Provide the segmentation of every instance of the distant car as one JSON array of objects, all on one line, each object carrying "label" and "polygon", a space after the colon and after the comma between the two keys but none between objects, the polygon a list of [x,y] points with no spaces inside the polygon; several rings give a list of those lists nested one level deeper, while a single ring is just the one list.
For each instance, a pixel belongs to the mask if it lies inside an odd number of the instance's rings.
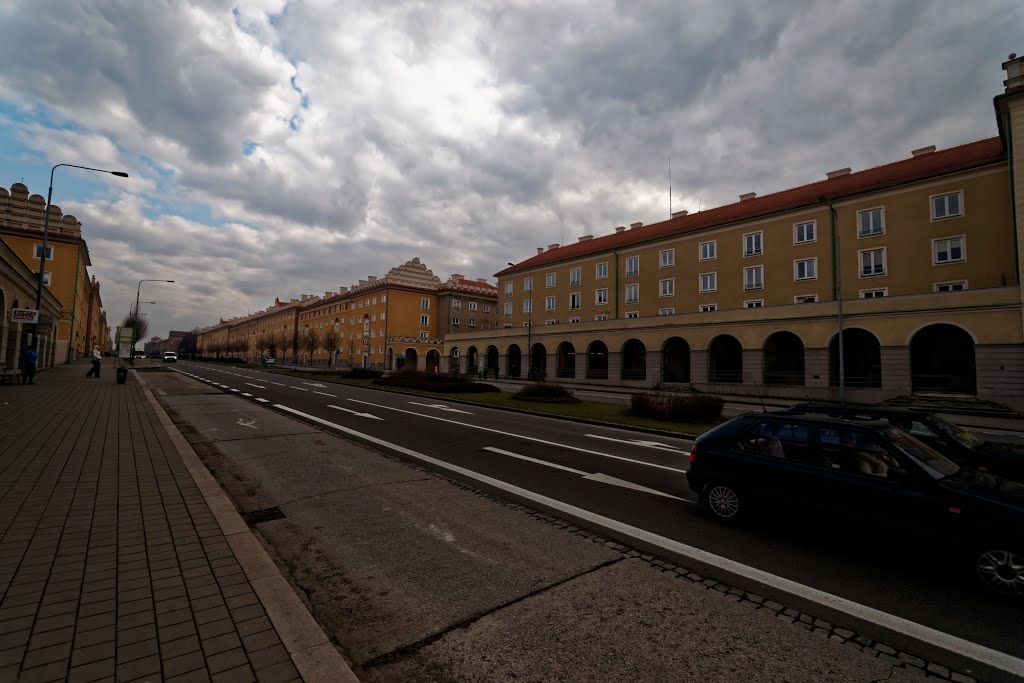
[{"label": "distant car", "polygon": [[177,362],[177,356],[176,352],[164,352],[163,357],[163,362]]},{"label": "distant car", "polygon": [[812,413],[853,420],[882,420],[901,428],[961,465],[1024,483],[1024,449],[1005,443],[984,441],[965,428],[954,424],[933,413],[882,406],[818,403],[804,403],[785,409],[784,414],[805,414]]},{"label": "distant car", "polygon": [[135,352],[134,357],[136,359],[144,359],[146,355],[142,352]]},{"label": "distant car", "polygon": [[974,579],[993,591],[1024,598],[1024,485],[960,466],[904,431],[884,422],[842,420],[825,415],[768,414],[745,414],[715,428],[698,438],[691,450],[687,481],[712,516],[723,522],[735,522],[760,514],[786,511],[810,520],[821,520],[852,529],[877,529],[907,545],[926,543],[947,552],[952,561],[969,567]]}]

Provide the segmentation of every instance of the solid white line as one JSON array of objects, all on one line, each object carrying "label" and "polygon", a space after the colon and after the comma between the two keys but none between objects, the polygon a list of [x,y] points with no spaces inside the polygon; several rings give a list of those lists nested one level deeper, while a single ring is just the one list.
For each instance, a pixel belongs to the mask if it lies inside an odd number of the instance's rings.
[{"label": "solid white line", "polygon": [[854,617],[906,635],[942,649],[1018,676],[1024,675],[1024,659],[990,648],[897,616],[735,561],[618,521],[438,459],[276,403],[274,407],[417,459],[421,461],[527,499],[558,511],[584,519],[592,525],[606,528],[702,563],[719,567],[729,572],[826,606]]},{"label": "solid white line", "polygon": [[312,393],[314,393],[326,396],[337,398],[337,395],[335,395],[328,393],[319,391],[315,391]]},{"label": "solid white line", "polygon": [[622,479],[601,473],[595,473],[582,477],[586,480],[595,481],[645,493],[656,495],[691,504],[696,505],[696,502],[653,489]]},{"label": "solid white line", "polygon": [[582,476],[588,475],[589,473],[547,461],[542,460],[492,447],[485,447],[483,450],[508,456],[530,462],[565,471]]},{"label": "solid white line", "polygon": [[499,430],[475,424],[462,422],[437,416],[423,414],[392,407],[349,398],[348,400],[376,407],[423,417],[437,421],[441,421],[449,423],[536,442],[589,454],[678,473],[685,473],[686,470],[646,462],[559,443],[538,438]]}]

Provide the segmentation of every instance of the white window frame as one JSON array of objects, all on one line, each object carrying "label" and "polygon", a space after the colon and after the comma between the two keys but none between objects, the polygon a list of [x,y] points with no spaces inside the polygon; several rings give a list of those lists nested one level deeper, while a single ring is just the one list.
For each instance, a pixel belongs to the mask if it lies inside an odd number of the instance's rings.
[{"label": "white window frame", "polygon": [[461,309],[462,305],[462,301],[459,299],[453,299],[452,302],[452,308],[455,309]]},{"label": "white window frame", "polygon": [[673,267],[675,264],[675,248],[670,248],[659,251],[659,267],[664,268]]},{"label": "white window frame", "polygon": [[[698,289],[699,293],[709,293],[717,291],[717,271],[713,272],[701,273],[699,274]],[[705,288],[704,285],[704,280],[705,276],[710,276],[713,287]]]},{"label": "white window frame", "polygon": [[[43,286],[48,288],[51,286],[52,278],[52,271],[44,271],[42,279],[43,283]],[[36,275],[38,279],[38,271],[36,271]]]},{"label": "white window frame", "polygon": [[429,315],[427,314],[421,314],[420,319],[420,326],[428,326],[429,324]]},{"label": "white window frame", "polygon": [[628,319],[636,319],[640,317],[638,311],[627,311],[625,317]]},{"label": "white window frame", "polygon": [[[953,264],[963,263],[967,261],[966,244],[966,234],[955,235],[931,239],[932,255],[932,262],[934,266],[939,266]],[[938,260],[938,251],[937,247],[939,242],[947,242],[959,239],[961,242],[961,259],[950,259],[942,261]]]},{"label": "white window frame", "polygon": [[490,305],[488,304],[484,304],[483,307],[483,312],[485,313],[489,313],[490,311]]},{"label": "white window frame", "polygon": [[421,331],[419,335],[421,339],[425,339],[429,338],[429,332],[427,331]]},{"label": "white window frame", "polygon": [[[794,296],[794,303],[797,304],[815,303],[819,302],[818,294],[814,293],[815,294],[803,294]],[[809,298],[813,299],[810,301],[801,301],[801,299],[807,299]]]},{"label": "white window frame", "polygon": [[533,276],[527,276],[523,278],[523,292],[531,292],[533,288]]},{"label": "white window frame", "polygon": [[[876,248],[858,250],[858,278],[882,277],[887,275],[887,247],[874,247]],[[863,254],[870,252],[876,252],[881,251],[881,258],[882,272],[865,274],[864,267]]]},{"label": "white window frame", "polygon": [[[699,243],[699,252],[698,250],[699,261],[711,261],[717,259],[717,240],[707,240]],[[705,246],[709,247],[708,251],[710,251],[710,256],[705,256]]]},{"label": "white window frame", "polygon": [[546,319],[544,322],[545,325],[555,325],[558,323],[557,319]]},{"label": "white window frame", "polygon": [[476,301],[472,301],[468,302],[468,310],[472,311],[476,311],[478,309],[478,305]]},{"label": "white window frame", "polygon": [[460,325],[460,321],[459,317],[455,316],[456,317],[452,317],[451,323],[454,327]]},{"label": "white window frame", "polygon": [[669,278],[667,279],[663,279],[659,281],[659,297],[671,297],[675,296],[675,278]]},{"label": "white window frame", "polygon": [[570,269],[570,286],[579,286],[582,280],[580,267],[575,267]]},{"label": "white window frame", "polygon": [[514,291],[514,284],[512,280],[510,280],[505,282],[505,286],[504,290],[505,292],[505,296],[512,296]]},{"label": "white window frame", "polygon": [[[794,281],[816,280],[818,278],[817,257],[811,257],[813,258],[797,259],[794,260]],[[800,265],[811,263],[814,275],[810,276],[806,275],[806,268],[804,277],[800,277]]]},{"label": "white window frame", "polygon": [[511,318],[513,315],[513,303],[509,302],[505,304],[504,314],[504,318]]},{"label": "white window frame", "polygon": [[639,304],[639,284],[637,283],[626,284],[625,291],[625,303],[629,305]]},{"label": "white window frame", "polygon": [[429,310],[430,308],[430,302],[429,298],[421,298],[421,310]]},{"label": "white window frame", "polygon": [[[968,280],[963,280],[945,281],[933,283],[933,291],[937,293],[946,293],[950,291],[962,291],[968,289]],[[952,286],[961,284],[962,288],[957,290],[950,289],[943,292],[939,287],[948,286]]]},{"label": "white window frame", "polygon": [[608,261],[596,263],[595,266],[595,279],[608,279]]},{"label": "white window frame", "polygon": [[[931,222],[964,217],[965,213],[963,189],[935,194],[929,196],[929,203]],[[953,214],[947,214],[943,216],[937,216],[935,209],[935,199],[951,197],[952,196],[958,196],[959,208],[959,213]],[[948,209],[948,200],[944,204]]]},{"label": "white window frame", "polygon": [[[595,305],[608,305],[609,301],[608,292],[608,288],[599,288],[595,290]],[[603,301],[601,300],[603,297]]]},{"label": "white window frame", "polygon": [[[817,224],[816,220],[811,220],[809,221],[801,221],[793,224],[793,245],[817,243]],[[806,226],[810,226],[813,237],[806,239],[806,230],[805,233],[805,239],[800,240],[800,228]]]},{"label": "white window frame", "polygon": [[746,300],[742,303],[745,309],[751,309],[764,307],[764,299],[755,299],[753,300]]},{"label": "white window frame", "polygon": [[[43,251],[42,246],[44,246],[40,243],[38,244],[34,244],[33,254],[35,260],[40,260]],[[51,262],[53,261],[54,247],[52,244],[48,244],[46,248],[46,260]]]},{"label": "white window frame", "polygon": [[570,310],[578,310],[581,308],[582,298],[581,293],[578,291],[574,292],[570,292]]},{"label": "white window frame", "polygon": [[[886,223],[885,206],[878,206],[856,211],[857,221],[856,223],[858,239],[863,239],[885,235],[887,230]],[[862,221],[861,216],[875,211],[880,212],[880,216],[881,230],[878,232],[864,233],[862,227]]]},{"label": "white window frame", "polygon": [[[744,291],[756,291],[763,290],[765,285],[764,282],[764,265],[755,265],[757,266],[744,267],[743,282]],[[748,273],[752,272],[759,272],[760,274],[759,283],[755,286],[748,284]]]},{"label": "white window frame", "polygon": [[717,303],[712,303],[708,304],[699,304],[698,312],[704,313],[709,312],[713,312],[717,311]]},{"label": "white window frame", "polygon": [[474,328],[476,327],[476,320],[471,318],[469,321],[469,327]]},{"label": "white window frame", "polygon": [[606,314],[598,314],[596,315],[595,316],[595,321],[607,321],[608,319],[608,315]]},{"label": "white window frame", "polygon": [[557,278],[556,273],[547,273],[545,277],[545,284],[546,288],[552,288],[556,286]]},{"label": "white window frame", "polygon": [[556,306],[556,296],[546,296],[545,299],[545,311],[551,311],[555,310]]},{"label": "white window frame", "polygon": [[[753,257],[763,255],[764,251],[764,245],[763,230],[758,230],[743,234],[743,254],[744,258]],[[747,244],[748,237],[753,237],[757,235],[758,249],[755,251],[748,251]]]},{"label": "white window frame", "polygon": [[640,270],[640,266],[639,255],[626,256],[626,271],[625,273],[626,277],[634,277],[639,276]]},{"label": "white window frame", "polygon": [[527,299],[523,301],[522,311],[524,315],[532,315],[532,299]]},{"label": "white window frame", "polygon": [[580,323],[582,318],[578,317],[571,317],[570,316],[569,321],[570,324],[575,323]]},{"label": "white window frame", "polygon": [[[882,288],[875,288],[863,289],[859,290],[859,298],[863,299],[876,298],[888,298],[888,287],[884,287]],[[872,293],[874,292],[881,292],[881,296],[867,296],[868,293]]]},{"label": "white window frame", "polygon": [[661,316],[675,315],[675,308],[670,307],[668,308],[662,308],[658,310],[658,315]]}]

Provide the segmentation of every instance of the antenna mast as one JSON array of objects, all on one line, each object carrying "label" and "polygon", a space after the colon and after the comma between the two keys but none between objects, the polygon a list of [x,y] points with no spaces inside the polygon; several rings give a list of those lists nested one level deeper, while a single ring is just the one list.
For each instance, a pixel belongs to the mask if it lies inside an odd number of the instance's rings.
[{"label": "antenna mast", "polygon": [[669,156],[668,163],[668,169],[669,191],[669,216],[671,219],[672,213],[672,187],[671,164],[671,156]]}]

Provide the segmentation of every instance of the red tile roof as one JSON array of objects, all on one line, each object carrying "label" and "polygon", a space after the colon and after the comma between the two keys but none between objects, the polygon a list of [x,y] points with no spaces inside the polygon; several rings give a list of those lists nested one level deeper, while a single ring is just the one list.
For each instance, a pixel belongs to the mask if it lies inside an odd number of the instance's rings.
[{"label": "red tile roof", "polygon": [[840,198],[878,190],[945,174],[1003,161],[1007,158],[998,136],[837,177],[676,218],[646,226],[567,245],[543,252],[499,272],[498,276],[543,265],[572,259],[640,243],[705,229],[816,204],[822,196]]},{"label": "red tile roof", "polygon": [[455,278],[453,282],[449,281],[442,284],[439,289],[447,289],[464,291],[469,290],[478,290],[482,289],[489,292],[497,293],[497,287],[485,281],[483,282],[477,280],[473,280],[465,278]]}]

